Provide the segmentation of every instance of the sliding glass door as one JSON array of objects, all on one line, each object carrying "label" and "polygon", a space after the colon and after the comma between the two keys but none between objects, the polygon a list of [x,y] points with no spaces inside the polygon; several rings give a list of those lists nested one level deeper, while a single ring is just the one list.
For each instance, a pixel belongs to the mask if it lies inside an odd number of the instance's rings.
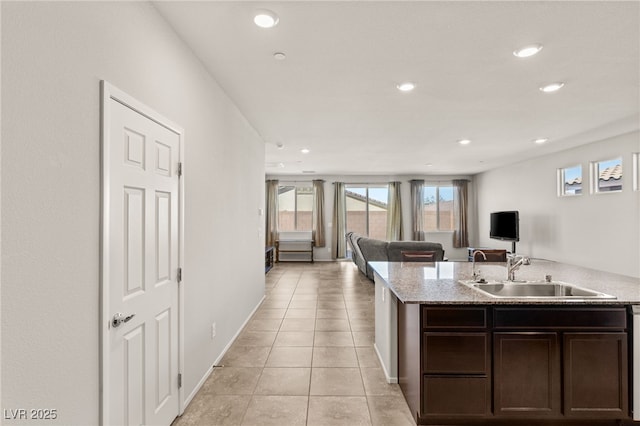
[{"label": "sliding glass door", "polygon": [[388,201],[388,185],[351,185],[347,184],[345,188],[346,206],[346,232],[353,232],[376,239],[386,240],[386,232]]}]

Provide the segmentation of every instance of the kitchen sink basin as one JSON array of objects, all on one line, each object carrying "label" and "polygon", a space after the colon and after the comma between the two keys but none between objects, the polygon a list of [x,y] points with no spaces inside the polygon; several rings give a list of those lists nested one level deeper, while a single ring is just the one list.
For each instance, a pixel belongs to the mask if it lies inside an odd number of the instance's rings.
[{"label": "kitchen sink basin", "polygon": [[616,297],[607,294],[566,283],[557,281],[547,282],[543,281],[527,282],[494,281],[486,282],[477,282],[470,280],[460,282],[461,283],[492,297],[501,298],[535,298],[558,299],[615,299]]}]

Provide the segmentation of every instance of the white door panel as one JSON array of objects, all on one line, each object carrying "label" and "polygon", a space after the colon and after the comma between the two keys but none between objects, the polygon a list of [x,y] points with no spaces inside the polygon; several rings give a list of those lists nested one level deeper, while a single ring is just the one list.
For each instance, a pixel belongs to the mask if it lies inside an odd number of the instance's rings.
[{"label": "white door panel", "polygon": [[108,263],[102,267],[108,268],[107,303],[109,316],[120,312],[125,316],[136,315],[117,327],[109,326],[106,352],[108,375],[105,399],[108,404],[106,418],[111,425],[169,425],[179,413],[178,377],[179,369],[178,327],[179,293],[177,277],[179,264],[179,187],[180,135],[113,99],[108,100],[108,145],[105,149],[105,166],[109,181],[105,183],[106,200],[105,206],[108,210],[108,235],[103,236],[108,242]]}]

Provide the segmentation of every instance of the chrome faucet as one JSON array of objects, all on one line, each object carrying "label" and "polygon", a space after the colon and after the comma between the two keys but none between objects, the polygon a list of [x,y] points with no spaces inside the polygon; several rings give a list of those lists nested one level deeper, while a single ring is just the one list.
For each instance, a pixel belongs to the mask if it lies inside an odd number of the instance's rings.
[{"label": "chrome faucet", "polygon": [[473,280],[476,281],[480,278],[479,275],[476,270],[476,264],[475,257],[476,259],[476,254],[481,254],[486,262],[487,258],[486,255],[483,251],[479,250],[474,250],[472,253],[472,272]]},{"label": "chrome faucet", "polygon": [[511,254],[507,256],[507,281],[515,281],[515,271],[519,269],[523,265],[530,265],[531,261],[529,257],[524,256],[520,255]]}]

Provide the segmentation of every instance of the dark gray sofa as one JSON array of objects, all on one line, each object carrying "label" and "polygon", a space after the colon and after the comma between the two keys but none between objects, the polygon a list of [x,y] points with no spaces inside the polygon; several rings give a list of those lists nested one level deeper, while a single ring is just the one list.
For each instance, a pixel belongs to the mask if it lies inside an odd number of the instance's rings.
[{"label": "dark gray sofa", "polygon": [[434,261],[442,261],[444,258],[444,249],[440,243],[417,241],[385,241],[368,238],[352,232],[347,233],[347,241],[351,248],[352,252],[352,260],[357,265],[358,269],[370,279],[373,280],[374,276],[373,270],[369,267],[367,262],[374,261],[383,261],[398,262],[402,261],[402,251],[434,251]]}]

